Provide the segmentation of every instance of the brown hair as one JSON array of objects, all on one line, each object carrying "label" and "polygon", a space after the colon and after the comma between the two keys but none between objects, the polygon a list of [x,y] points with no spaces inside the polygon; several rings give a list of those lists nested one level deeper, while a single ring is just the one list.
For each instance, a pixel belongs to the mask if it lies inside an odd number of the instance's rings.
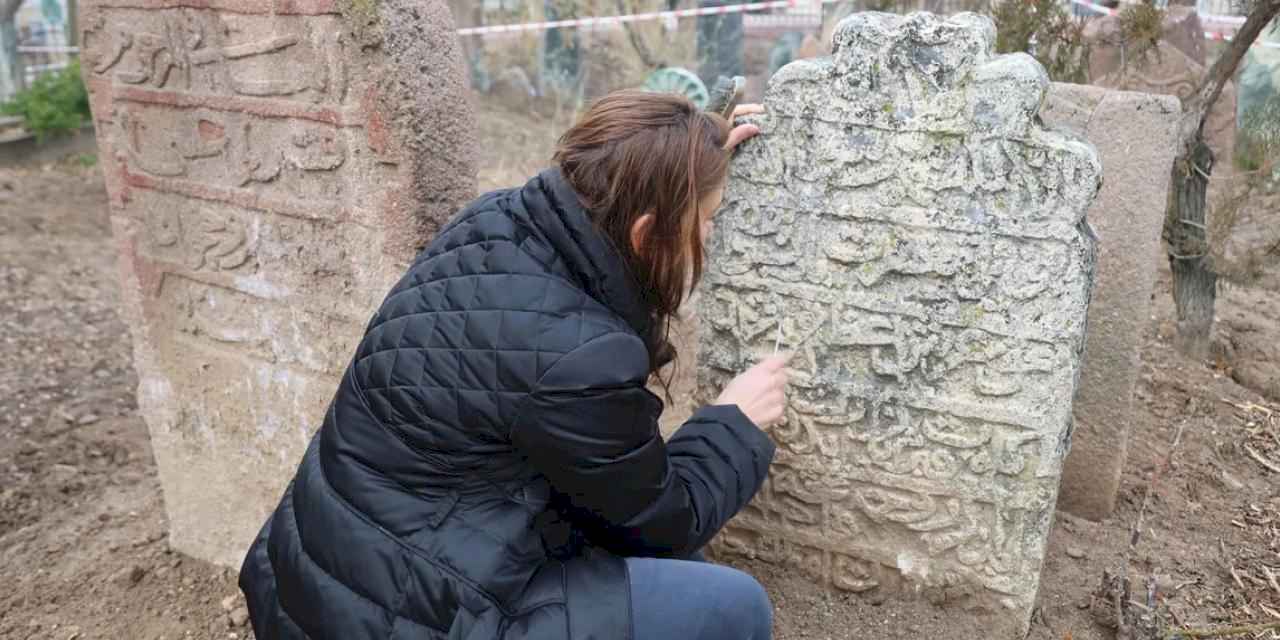
[{"label": "brown hair", "polygon": [[[612,93],[597,101],[560,139],[553,159],[589,211],[595,225],[620,252],[636,280],[653,317],[652,336],[644,336],[649,345],[651,374],[677,356],[669,338],[670,320],[685,299],[688,286],[700,279],[703,268],[703,251],[700,233],[700,200],[725,183],[730,155],[725,148],[730,126],[724,118],[701,110],[685,97],[631,90]],[[637,219],[649,212],[655,215],[644,242],[643,255],[637,255],[631,243],[631,230]]]}]

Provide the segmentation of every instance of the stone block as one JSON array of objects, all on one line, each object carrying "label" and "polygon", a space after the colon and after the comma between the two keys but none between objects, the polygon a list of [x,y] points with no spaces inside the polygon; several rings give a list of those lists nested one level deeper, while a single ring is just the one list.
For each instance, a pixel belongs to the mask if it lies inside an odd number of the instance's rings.
[{"label": "stone block", "polygon": [[448,10],[440,0],[382,0],[376,4],[315,0],[92,0],[82,3],[83,63],[110,201],[112,227],[120,258],[125,319],[132,329],[140,411],[149,427],[170,523],[172,547],[199,558],[235,567],[288,481],[373,310],[415,252],[454,211],[474,195],[475,125],[467,105],[464,72]]},{"label": "stone block", "polygon": [[[1144,62],[1131,61],[1128,65],[1109,68],[1091,64],[1091,75],[1094,84],[1109,88],[1136,92],[1172,95],[1184,100],[1191,94],[1206,72],[1205,65],[1196,61],[1169,41],[1161,41],[1158,46],[1160,55],[1151,54]],[[1211,187],[1211,199],[1234,174],[1232,160],[1234,156],[1236,128],[1236,89],[1234,83],[1228,82],[1211,110],[1205,126],[1205,137],[1216,158]]]},{"label": "stone block", "polygon": [[1050,84],[1045,70],[1028,55],[994,55],[995,27],[985,16],[861,13],[844,19],[836,30],[832,57],[791,63],[774,77],[765,96],[766,114],[756,119],[763,132],[738,152],[714,237],[700,304],[699,397],[709,401],[734,374],[772,351],[776,340],[795,354],[786,422],[768,430],[780,447],[766,486],[716,541],[716,551],[780,563],[818,583],[879,598],[922,597],[947,608],[949,618],[970,617],[994,638],[1023,638],[1028,627],[1068,440],[1092,281],[1094,246],[1084,217],[1100,186],[1101,165],[1091,144],[1045,128],[1036,118]]},{"label": "stone block", "polygon": [[1103,166],[1104,184],[1087,217],[1098,238],[1098,261],[1079,391],[1074,408],[1075,419],[1070,450],[1063,472],[1058,509],[1097,521],[1109,515],[1114,507],[1126,455],[1128,436],[1142,413],[1133,409],[1133,394],[1139,373],[1139,346],[1150,315],[1151,297],[1161,253],[1161,236],[1181,107],[1176,97],[1115,91],[1099,87],[1054,83],[1041,116],[1047,125],[1062,127],[1090,141],[1098,151]]}]

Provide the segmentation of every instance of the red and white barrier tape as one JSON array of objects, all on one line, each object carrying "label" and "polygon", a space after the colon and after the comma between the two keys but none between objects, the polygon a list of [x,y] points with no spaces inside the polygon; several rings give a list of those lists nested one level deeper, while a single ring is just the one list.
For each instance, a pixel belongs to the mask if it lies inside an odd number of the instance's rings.
[{"label": "red and white barrier tape", "polygon": [[[604,29],[615,28],[625,23],[655,20],[662,20],[672,24],[679,18],[738,13],[746,13],[779,8],[795,8],[803,5],[832,4],[842,0],[769,0],[765,1],[711,7],[606,16],[596,16],[562,20],[462,28],[456,31],[461,36],[499,34],[507,34],[563,28]],[[781,15],[753,16],[752,22],[758,22],[759,27],[793,25],[797,28],[811,26],[812,15],[800,16]],[[1197,12],[1204,21],[1235,25],[1244,24],[1245,17]],[[1103,15],[1114,16],[1119,15],[1119,10],[1103,6],[1087,0],[1068,0],[1072,3]],[[1205,31],[1206,39],[1230,41],[1231,37],[1227,34]],[[1280,48],[1280,43],[1260,41],[1256,45],[1272,48]],[[1126,3],[1134,3],[1140,0],[1120,0]]]},{"label": "red and white barrier tape", "polygon": [[1096,4],[1087,0],[1070,0],[1072,4],[1078,5],[1099,13],[1110,16],[1115,16],[1119,14],[1119,10]]},{"label": "red and white barrier tape", "polygon": [[754,15],[749,14],[744,16],[744,27],[747,31],[772,29],[795,30],[813,29],[822,26],[823,22],[820,14],[776,14]]},{"label": "red and white barrier tape", "polygon": [[795,7],[801,0],[771,0],[769,1],[690,9],[607,16],[598,16],[563,20],[463,28],[457,31],[459,36],[478,35],[524,31],[539,31],[567,27],[583,27],[587,28],[608,27],[625,23],[655,20],[670,20],[678,18],[759,11],[769,9]]},{"label": "red and white barrier tape", "polygon": [[66,53],[70,54],[79,52],[79,47],[69,46],[17,46],[17,53]]},{"label": "red and white barrier tape", "polygon": [[[1203,21],[1217,22],[1238,25],[1245,23],[1246,18],[1242,16],[1235,16],[1231,15],[1217,14],[1201,11],[1197,9],[1196,13]],[[1112,15],[1116,15],[1119,11],[1095,5],[1091,5],[1089,8]],[[1140,4],[1144,0],[1118,0],[1124,4]],[[1076,4],[1089,5],[1089,3],[1081,2],[1076,2]]]},{"label": "red and white barrier tape", "polygon": [[[1223,33],[1205,31],[1204,35],[1206,39],[1210,40],[1231,42],[1234,36]],[[1252,46],[1256,46],[1268,48],[1280,49],[1280,42],[1275,42],[1260,40],[1256,40]]]},{"label": "red and white barrier tape", "polygon": [[1243,16],[1238,16],[1215,14],[1203,12],[1197,12],[1202,21],[1217,22],[1226,24],[1243,25],[1247,18]]},{"label": "red and white barrier tape", "polygon": [[[792,8],[801,4],[803,0],[771,0],[766,2],[759,2],[694,9],[584,18],[579,19],[465,28],[457,30],[458,35],[480,35],[492,33],[510,33],[542,30],[565,27],[606,27],[619,25],[623,23],[650,20],[664,20],[671,21],[679,18],[756,11],[775,8]],[[811,14],[797,15],[753,16],[757,18],[776,18],[776,25],[769,20],[761,20],[761,26],[776,26],[790,25],[798,27],[813,26]],[[68,46],[18,46],[18,53],[79,53],[79,47]],[[1073,3],[1105,15],[1116,16],[1120,11],[1085,0],[1069,0]],[[1242,25],[1246,18],[1202,13],[1201,17],[1211,21]],[[1207,40],[1232,41],[1232,36],[1224,33],[1205,31],[1204,36]],[[1280,42],[1270,42],[1258,40],[1254,45],[1270,48],[1280,48]],[[835,3],[841,0],[822,0],[823,4]]]},{"label": "red and white barrier tape", "polygon": [[[1119,10],[1110,8],[1085,0],[1070,0],[1072,3],[1109,16],[1119,15]],[[1242,17],[1200,13],[1200,17],[1209,21],[1233,24],[1243,24],[1246,18]],[[1203,35],[1207,40],[1226,41],[1232,41],[1232,35],[1221,32],[1205,31]],[[1269,48],[1280,48],[1280,43],[1257,40],[1253,45]]]}]

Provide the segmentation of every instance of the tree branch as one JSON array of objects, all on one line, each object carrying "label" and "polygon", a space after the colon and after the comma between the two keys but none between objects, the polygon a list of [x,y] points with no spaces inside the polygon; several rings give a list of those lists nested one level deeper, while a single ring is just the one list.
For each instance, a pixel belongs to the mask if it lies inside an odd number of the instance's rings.
[{"label": "tree branch", "polygon": [[1280,0],[1258,0],[1253,6],[1245,21],[1228,46],[1205,75],[1200,85],[1184,102],[1184,115],[1181,144],[1185,149],[1194,135],[1202,130],[1209,113],[1227,83],[1234,75],[1242,59],[1261,33],[1280,12]]},{"label": "tree branch", "polygon": [[1250,634],[1280,628],[1280,622],[1269,622],[1259,624],[1222,627],[1215,629],[1182,629],[1172,628],[1166,630],[1165,637],[1170,639],[1189,638],[1203,638]]}]

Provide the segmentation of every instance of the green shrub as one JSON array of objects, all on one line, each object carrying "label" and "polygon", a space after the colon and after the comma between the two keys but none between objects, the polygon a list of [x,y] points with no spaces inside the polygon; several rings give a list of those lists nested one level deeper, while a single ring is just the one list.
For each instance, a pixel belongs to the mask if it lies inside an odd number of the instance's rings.
[{"label": "green shrub", "polygon": [[1087,82],[1090,46],[1083,36],[1084,21],[1071,16],[1057,0],[1001,1],[991,8],[991,15],[997,27],[997,52],[1002,53],[1026,52],[1032,54],[1043,66],[1053,81],[1081,83]]},{"label": "green shrub", "polygon": [[1160,57],[1159,43],[1164,36],[1165,11],[1157,7],[1152,2],[1143,2],[1135,4],[1126,4],[1119,14],[1120,31],[1119,35],[1125,50],[1125,61],[1135,61],[1141,66],[1149,63],[1153,57],[1158,61]]},{"label": "green shrub", "polygon": [[18,93],[9,101],[0,106],[0,113],[23,117],[25,128],[35,134],[40,142],[52,135],[76,131],[91,117],[87,92],[81,78],[79,61],[75,61],[66,68],[55,72],[45,74],[37,78],[30,87]]}]

